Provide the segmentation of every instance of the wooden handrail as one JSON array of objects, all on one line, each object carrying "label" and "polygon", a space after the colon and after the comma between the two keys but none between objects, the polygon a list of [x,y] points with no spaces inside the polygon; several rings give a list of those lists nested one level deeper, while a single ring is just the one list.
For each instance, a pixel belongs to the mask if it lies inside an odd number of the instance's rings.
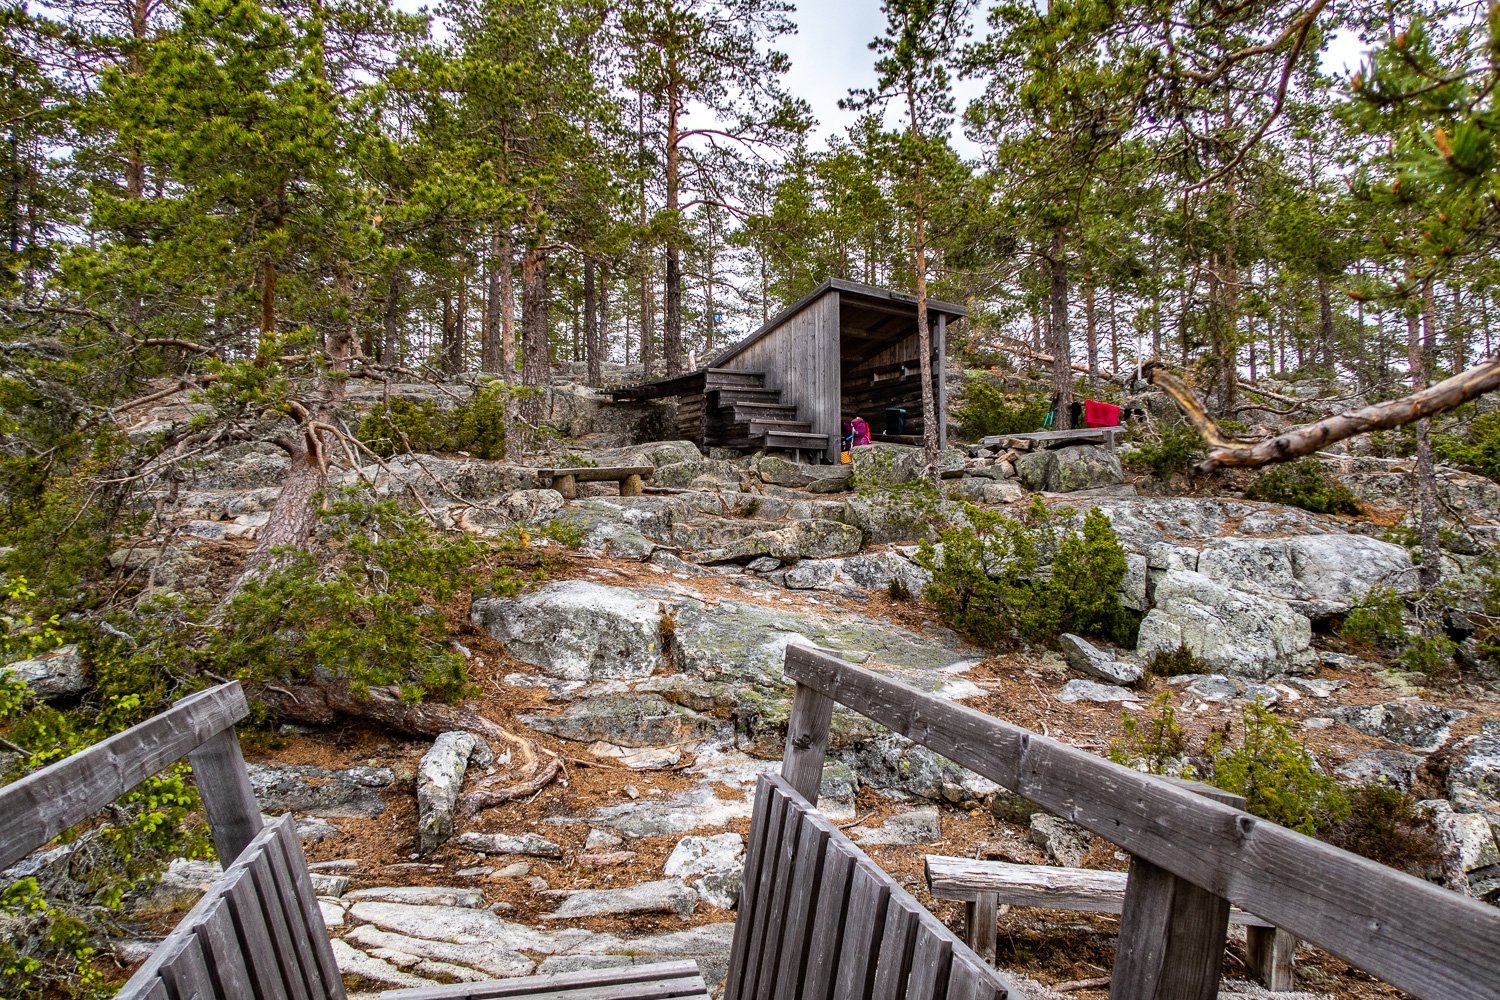
[{"label": "wooden handrail", "polygon": [[809,782],[815,795],[827,747],[827,722],[836,701],[1029,799],[1159,867],[1245,909],[1422,1000],[1488,1000],[1500,995],[1500,910],[1277,825],[1188,790],[895,681],[821,651],[791,645],[786,652],[784,672],[798,683],[782,773],[806,796]]},{"label": "wooden handrail", "polygon": [[261,827],[232,726],[249,713],[241,685],[236,680],[195,693],[179,701],[170,709],[0,789],[0,868],[6,868],[184,756],[192,754],[201,794],[220,857],[232,861]]}]

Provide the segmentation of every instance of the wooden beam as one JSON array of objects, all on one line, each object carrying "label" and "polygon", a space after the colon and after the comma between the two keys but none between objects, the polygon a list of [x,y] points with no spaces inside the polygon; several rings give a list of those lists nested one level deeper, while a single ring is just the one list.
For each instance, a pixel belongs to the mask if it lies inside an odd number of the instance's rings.
[{"label": "wooden beam", "polygon": [[1482,1000],[1500,995],[1500,910],[1176,787],[1162,778],[1142,773],[855,666],[823,651],[788,647],[784,673],[847,706],[1167,870],[1424,1000]]},{"label": "wooden beam", "polygon": [[7,867],[117,799],[121,795],[232,726],[249,713],[240,683],[234,681],[201,691],[179,701],[173,708],[0,789],[0,868]]},{"label": "wooden beam", "polygon": [[218,856],[225,865],[237,857],[262,829],[263,823],[245,765],[236,733],[232,727],[223,730],[189,754],[195,781],[211,831]]},{"label": "wooden beam", "polygon": [[822,775],[830,739],[833,700],[810,686],[798,683],[793,695],[781,774],[794,789],[815,806],[818,802]]}]

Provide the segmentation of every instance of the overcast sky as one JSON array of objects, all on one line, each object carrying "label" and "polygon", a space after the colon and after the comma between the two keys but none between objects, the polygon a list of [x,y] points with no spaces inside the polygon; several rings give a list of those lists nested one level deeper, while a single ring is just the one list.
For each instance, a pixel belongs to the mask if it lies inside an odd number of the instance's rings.
[{"label": "overcast sky", "polygon": [[[793,17],[799,32],[780,41],[780,47],[790,55],[791,69],[785,80],[788,91],[809,101],[818,123],[811,140],[815,149],[823,146],[830,135],[842,133],[857,117],[857,113],[842,111],[837,104],[852,88],[867,87],[875,83],[874,54],[867,45],[884,30],[885,20],[878,0],[799,0]],[[1354,67],[1361,61],[1363,47],[1357,38],[1347,33],[1335,36],[1323,59],[1324,71],[1333,72]],[[967,101],[982,93],[982,84],[975,80],[955,80],[955,94],[960,114]],[[955,125],[953,143],[962,156],[977,156],[978,151]],[[991,3],[981,2],[973,20],[973,37],[980,37],[985,29],[984,19]],[[432,0],[395,0],[396,6],[409,11],[432,6]]]}]

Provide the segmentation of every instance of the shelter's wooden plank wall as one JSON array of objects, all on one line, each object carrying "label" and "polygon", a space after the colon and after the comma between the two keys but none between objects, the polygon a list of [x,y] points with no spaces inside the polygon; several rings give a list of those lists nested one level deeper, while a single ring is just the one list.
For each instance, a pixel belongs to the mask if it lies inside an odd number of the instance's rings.
[{"label": "shelter's wooden plank wall", "polygon": [[829,434],[829,460],[837,461],[841,437],[841,389],[839,321],[839,292],[830,291],[733,357],[722,362],[725,368],[765,373],[765,388],[781,390],[781,402],[796,407],[798,419],[811,422],[812,433]]}]

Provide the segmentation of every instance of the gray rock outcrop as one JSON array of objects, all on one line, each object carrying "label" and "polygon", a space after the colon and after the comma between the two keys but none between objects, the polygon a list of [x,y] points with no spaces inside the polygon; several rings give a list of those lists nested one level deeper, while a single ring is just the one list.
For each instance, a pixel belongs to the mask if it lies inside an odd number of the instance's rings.
[{"label": "gray rock outcrop", "polygon": [[30,658],[13,662],[0,668],[0,675],[10,681],[24,683],[30,693],[43,700],[49,701],[78,696],[89,688],[89,680],[84,668],[83,659],[76,644],[68,644]]},{"label": "gray rock outcrop", "polygon": [[1112,654],[1096,647],[1081,637],[1070,633],[1063,633],[1058,638],[1059,646],[1070,667],[1095,679],[1116,685],[1130,685],[1138,682],[1144,673],[1140,666],[1116,659]]},{"label": "gray rock outcrop", "polygon": [[1022,455],[1015,462],[1016,475],[1029,490],[1068,493],[1115,485],[1124,482],[1123,467],[1117,454],[1106,447],[1092,445],[1080,445],[1030,452]]},{"label": "gray rock outcrop", "polygon": [[1172,652],[1183,645],[1215,671],[1261,680],[1283,672],[1307,672],[1316,664],[1316,656],[1310,648],[1311,627],[1307,618],[1293,611],[1285,602],[1253,595],[1216,582],[1200,573],[1174,570],[1167,572],[1155,586],[1155,606],[1141,623],[1137,651],[1141,659],[1148,659],[1157,652]]}]

